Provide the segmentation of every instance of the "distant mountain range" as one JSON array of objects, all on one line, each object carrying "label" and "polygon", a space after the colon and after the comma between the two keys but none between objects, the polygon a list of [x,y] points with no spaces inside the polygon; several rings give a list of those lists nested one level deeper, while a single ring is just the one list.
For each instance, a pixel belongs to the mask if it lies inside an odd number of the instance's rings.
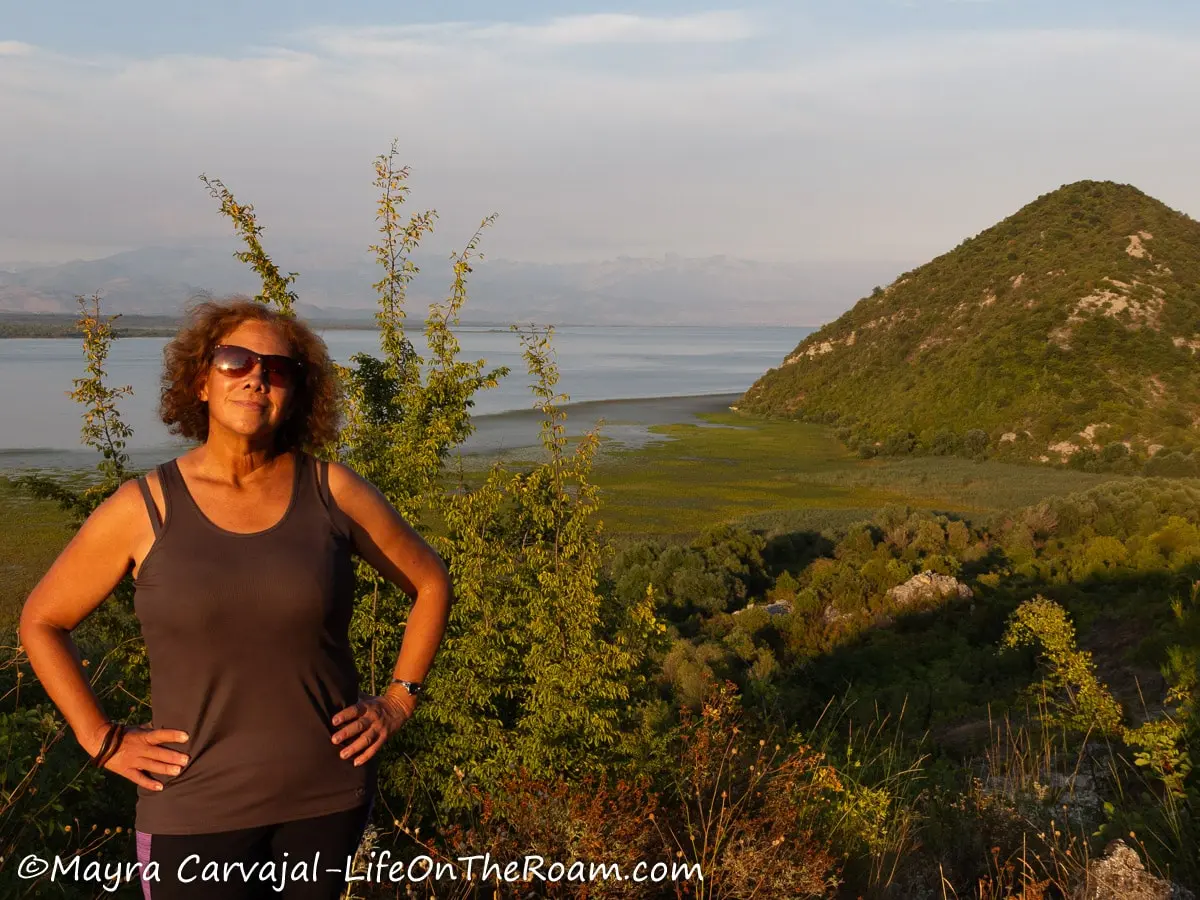
[{"label": "distant mountain range", "polygon": [[737,405],[745,411],[833,424],[864,453],[985,451],[1011,458],[1083,465],[1137,463],[1165,450],[1183,453],[1199,446],[1200,402],[1200,223],[1128,185],[1084,180],[1045,195],[998,224],[859,301],[848,312],[812,334],[754,384]]},{"label": "distant mountain range", "polygon": [[[744,324],[812,326],[836,317],[873,285],[890,282],[905,264],[890,262],[819,262],[784,264],[715,257],[689,259],[670,255],[657,259],[621,258],[598,262],[543,264],[490,259],[476,263],[469,282],[469,298],[461,316],[464,323],[486,323],[699,325]],[[257,282],[249,268],[232,257],[232,247],[165,247],[137,249],[96,260],[0,269],[0,311],[62,313],[75,311],[75,295],[101,291],[107,312],[175,316],[191,298],[204,291],[217,296],[257,292]],[[305,266],[303,254],[293,259],[275,256],[282,269],[301,272],[296,284],[303,315],[332,317],[369,316],[375,310],[372,285],[381,274],[366,254],[362,263]],[[450,281],[450,265],[444,257],[414,258],[422,270],[410,289],[407,311],[414,319],[423,319],[431,302],[443,300]]]}]

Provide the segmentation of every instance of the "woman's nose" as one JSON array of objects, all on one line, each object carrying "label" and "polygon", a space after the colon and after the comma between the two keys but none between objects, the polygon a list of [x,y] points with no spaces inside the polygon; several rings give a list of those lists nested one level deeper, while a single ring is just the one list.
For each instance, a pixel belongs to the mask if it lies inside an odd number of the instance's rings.
[{"label": "woman's nose", "polygon": [[265,367],[261,361],[255,363],[254,367],[247,376],[251,383],[259,387],[268,388],[270,387],[269,376]]}]

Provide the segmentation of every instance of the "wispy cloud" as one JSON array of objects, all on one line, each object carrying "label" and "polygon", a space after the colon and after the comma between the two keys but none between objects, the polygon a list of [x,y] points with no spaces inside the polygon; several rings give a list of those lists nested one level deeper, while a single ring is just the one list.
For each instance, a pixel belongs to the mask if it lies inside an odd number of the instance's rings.
[{"label": "wispy cloud", "polygon": [[700,14],[656,17],[631,14],[596,14],[565,16],[538,23],[484,22],[451,22],[417,25],[350,28],[328,27],[309,29],[290,35],[291,39],[327,51],[350,55],[385,55],[390,53],[442,47],[486,46],[495,48],[510,47],[567,47],[583,45],[653,44],[717,44],[749,40],[757,33],[752,21],[745,13],[737,11],[713,11]]},{"label": "wispy cloud", "polygon": [[[414,200],[442,211],[438,235],[452,244],[490,210],[502,213],[488,244],[494,255],[551,260],[667,252],[757,257],[921,259],[947,248],[1045,190],[1084,176],[1129,180],[1180,208],[1200,212],[1200,176],[1182,150],[1200,140],[1200,116],[1189,91],[1200,78],[1200,40],[1195,35],[1088,29],[910,33],[883,38],[773,31],[770,22],[730,12],[677,17],[573,16],[532,23],[446,23],[422,26],[312,29],[240,56],[70,57],[0,44],[0,197],[0,260],[6,241],[70,244],[183,240],[226,233],[195,179],[202,170],[221,177],[258,207],[273,236],[365,246],[372,237],[369,160],[399,134],[404,161],[414,166]],[[1136,128],[1124,121],[1128,109],[1137,109]]]},{"label": "wispy cloud", "polygon": [[34,52],[36,48],[32,45],[22,42],[8,40],[10,41],[0,41],[0,56],[24,56],[29,55]]}]

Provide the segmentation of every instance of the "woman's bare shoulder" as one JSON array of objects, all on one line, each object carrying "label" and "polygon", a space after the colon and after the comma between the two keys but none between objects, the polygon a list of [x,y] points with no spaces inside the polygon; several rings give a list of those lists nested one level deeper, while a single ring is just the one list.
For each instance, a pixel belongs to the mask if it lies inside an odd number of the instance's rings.
[{"label": "woman's bare shoulder", "polygon": [[330,489],[335,492],[339,489],[345,489],[349,484],[353,490],[353,486],[368,485],[369,483],[351,467],[338,461],[328,461],[328,468]]},{"label": "woman's bare shoulder", "polygon": [[390,504],[378,488],[348,465],[338,462],[329,462],[329,489],[334,501],[341,510],[357,521],[363,521],[363,517],[392,508]]},{"label": "woman's bare shoulder", "polygon": [[99,523],[109,527],[129,525],[136,534],[143,530],[143,525],[149,525],[148,516],[149,511],[139,481],[144,479],[161,519],[165,517],[166,506],[165,487],[162,483],[158,467],[151,469],[142,476],[128,479],[119,486],[88,518],[89,523],[99,515]]}]

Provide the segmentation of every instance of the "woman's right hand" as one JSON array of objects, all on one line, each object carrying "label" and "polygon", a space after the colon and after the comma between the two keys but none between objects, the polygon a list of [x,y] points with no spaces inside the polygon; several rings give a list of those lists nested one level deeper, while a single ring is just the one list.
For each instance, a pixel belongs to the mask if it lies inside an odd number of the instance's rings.
[{"label": "woman's right hand", "polygon": [[[128,725],[118,749],[105,764],[104,768],[152,791],[159,791],[164,788],[162,783],[150,777],[147,772],[174,777],[180,773],[190,760],[186,754],[159,745],[166,743],[183,743],[189,740],[187,733],[179,730]],[[102,731],[100,737],[96,742],[98,747],[104,736]]]}]

